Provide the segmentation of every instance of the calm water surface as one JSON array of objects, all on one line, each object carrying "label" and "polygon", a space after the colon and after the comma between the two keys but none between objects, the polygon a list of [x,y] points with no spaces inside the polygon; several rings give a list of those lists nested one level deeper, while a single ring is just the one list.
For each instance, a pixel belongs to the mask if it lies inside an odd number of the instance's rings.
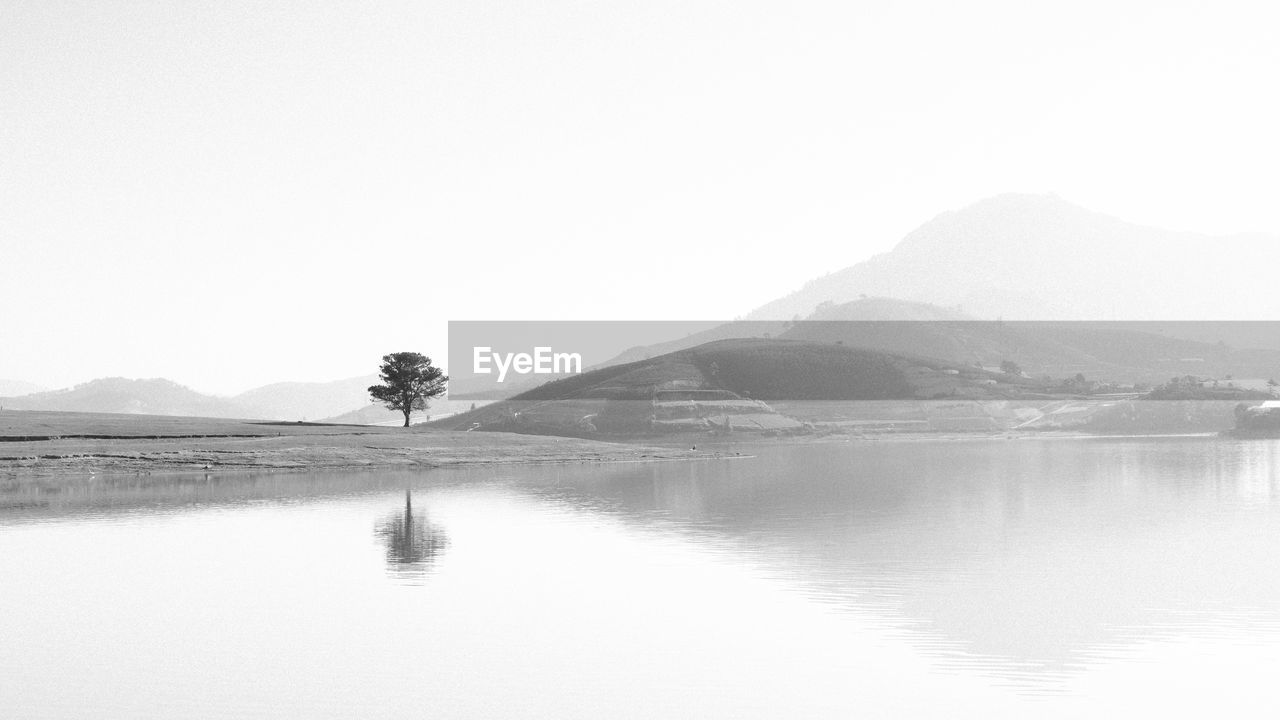
[{"label": "calm water surface", "polygon": [[1280,443],[1188,438],[1135,440],[926,441],[732,448],[756,457],[739,460],[396,473],[157,478],[0,494],[0,716],[16,718],[633,718],[1168,716],[1274,716],[1280,646]]}]

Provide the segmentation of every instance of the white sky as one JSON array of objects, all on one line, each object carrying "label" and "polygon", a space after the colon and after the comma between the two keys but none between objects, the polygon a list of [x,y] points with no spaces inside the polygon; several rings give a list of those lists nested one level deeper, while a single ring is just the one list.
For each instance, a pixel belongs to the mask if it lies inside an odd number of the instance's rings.
[{"label": "white sky", "polygon": [[200,390],[230,393],[277,380],[326,380],[373,372],[382,353],[412,348],[442,360],[448,319],[729,319],[810,280],[883,251],[934,215],[1000,192],[1047,192],[1132,221],[1207,232],[1280,229],[1280,52],[1272,3],[792,2],[382,1],[0,0],[0,376],[58,387],[106,375],[171,378]]}]

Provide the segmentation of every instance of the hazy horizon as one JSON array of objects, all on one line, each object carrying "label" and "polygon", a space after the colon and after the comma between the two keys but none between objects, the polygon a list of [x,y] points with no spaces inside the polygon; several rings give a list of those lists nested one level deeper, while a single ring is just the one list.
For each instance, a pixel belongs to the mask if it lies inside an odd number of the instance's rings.
[{"label": "hazy horizon", "polygon": [[[742,316],[814,279],[882,253],[938,214],[1005,192],[1055,193],[1073,203],[1138,224],[1217,235],[1280,231],[1276,192],[1280,109],[1266,89],[1280,56],[1269,36],[1276,10],[1259,2],[1200,8],[1098,3],[1059,8],[1004,2],[954,7],[925,3],[731,3],[596,5],[556,2],[517,7],[485,2],[342,4],[154,1],[126,5],[79,2],[0,5],[0,189],[6,201],[0,215],[0,377],[58,388],[104,376],[165,377],[203,392],[227,395],[277,381],[328,381],[372,373],[383,353],[412,348],[443,360],[448,319],[674,319]],[[706,266],[726,269],[706,288]]]}]

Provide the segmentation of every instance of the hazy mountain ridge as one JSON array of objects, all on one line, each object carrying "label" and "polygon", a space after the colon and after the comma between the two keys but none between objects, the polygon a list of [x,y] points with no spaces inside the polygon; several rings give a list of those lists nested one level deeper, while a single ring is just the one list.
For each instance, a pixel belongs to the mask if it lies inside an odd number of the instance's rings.
[{"label": "hazy mountain ridge", "polygon": [[806,283],[800,290],[762,306],[747,316],[749,320],[793,319],[810,315],[822,302],[844,303],[868,295],[928,303],[986,319],[1071,320],[1280,319],[1280,299],[1266,291],[1280,237],[1261,235],[1210,236],[1137,225],[1077,206],[1055,196],[1006,194],[984,200],[960,210],[944,213],[909,234],[891,251]]},{"label": "hazy mountain ridge", "polygon": [[118,377],[96,379],[70,388],[4,397],[0,402],[7,409],[166,415],[273,420],[311,420],[343,414],[370,404],[366,387],[377,382],[377,375],[370,375],[323,383],[297,382],[277,383],[253,389],[229,398],[208,395],[166,379],[130,379]]},{"label": "hazy mountain ridge", "polygon": [[3,404],[6,409],[21,410],[64,411],[209,417],[214,418],[241,418],[252,417],[249,409],[233,400],[205,395],[167,379],[130,379],[119,377],[98,379],[66,389],[42,392],[19,397],[4,398]]},{"label": "hazy mountain ridge", "polygon": [[315,420],[343,414],[362,407],[370,403],[368,387],[379,383],[378,374],[362,376],[327,382],[280,382],[252,389],[231,398],[233,402],[248,409],[252,414],[248,417],[259,417],[282,420]]},{"label": "hazy mountain ridge", "polygon": [[[65,389],[16,396],[0,397],[0,406],[13,410],[59,411],[293,421],[307,420],[365,424],[380,423],[403,416],[370,402],[367,388],[378,382],[378,375],[368,375],[327,382],[282,382],[255,388],[231,397],[219,397],[202,393],[167,379],[100,378]],[[471,403],[455,406],[442,399],[432,401],[429,413],[456,412],[467,408]]]}]

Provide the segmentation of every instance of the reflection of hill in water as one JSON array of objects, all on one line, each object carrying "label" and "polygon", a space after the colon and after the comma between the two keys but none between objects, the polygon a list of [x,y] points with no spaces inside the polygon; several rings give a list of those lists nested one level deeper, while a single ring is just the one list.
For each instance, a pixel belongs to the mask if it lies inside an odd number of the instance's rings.
[{"label": "reflection of hill in water", "polygon": [[413,512],[411,493],[406,491],[404,508],[378,523],[375,533],[385,545],[388,572],[402,578],[424,577],[430,570],[435,561],[448,545],[447,537],[428,521],[425,514]]},{"label": "reflection of hill in water", "polygon": [[[822,601],[881,617],[910,630],[924,650],[1011,678],[1064,673],[1137,642],[1280,618],[1280,523],[1276,522],[1280,446],[1200,439],[910,442],[778,447],[751,461],[655,466],[596,474],[579,491],[596,499],[605,496],[620,512],[650,520],[655,512],[765,565],[767,571]],[[554,492],[565,498],[566,472]]]},{"label": "reflection of hill in water", "polygon": [[1205,438],[1146,440],[933,440],[732,447],[759,457],[734,461],[468,469],[437,473],[401,472],[99,478],[65,486],[0,488],[0,527],[84,517],[149,514],[351,497],[374,497],[360,534],[381,544],[389,574],[410,582],[437,569],[446,541],[418,507],[395,507],[407,486],[422,496],[445,485],[474,487],[481,495],[531,492],[548,503],[569,506],[576,516],[611,515],[647,532],[673,529],[684,542],[749,564],[824,603],[905,629],[903,637],[921,650],[1008,678],[1030,673],[1042,678],[1132,650],[1147,641],[1198,634],[1214,637],[1231,628],[1274,641],[1280,616],[1280,517],[1280,442]]}]

